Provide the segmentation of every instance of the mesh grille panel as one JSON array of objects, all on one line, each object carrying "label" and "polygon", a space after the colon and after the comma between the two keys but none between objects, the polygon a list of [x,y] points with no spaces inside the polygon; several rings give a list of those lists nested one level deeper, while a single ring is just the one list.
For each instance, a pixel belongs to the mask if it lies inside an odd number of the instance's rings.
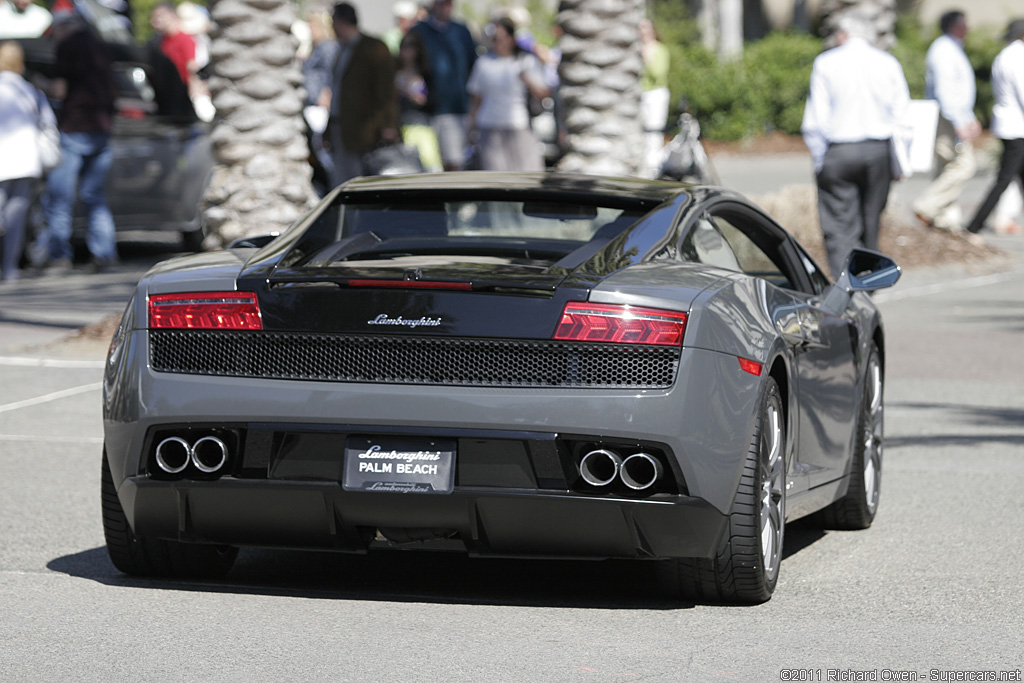
[{"label": "mesh grille panel", "polygon": [[163,372],[261,378],[404,384],[441,384],[472,386],[636,388],[665,388],[673,383],[681,350],[676,347],[652,347],[545,341],[501,340],[337,335],[305,333],[155,330],[150,332],[150,360],[152,369]]}]

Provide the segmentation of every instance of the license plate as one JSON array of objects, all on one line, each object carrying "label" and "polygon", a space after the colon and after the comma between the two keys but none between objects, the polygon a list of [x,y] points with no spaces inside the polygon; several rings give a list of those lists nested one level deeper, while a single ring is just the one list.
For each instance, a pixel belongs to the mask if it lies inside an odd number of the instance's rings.
[{"label": "license plate", "polygon": [[456,444],[454,440],[405,437],[369,437],[349,437],[346,443],[344,467],[342,479],[343,489],[349,491],[393,492],[400,493],[445,494],[452,493],[454,484]]}]

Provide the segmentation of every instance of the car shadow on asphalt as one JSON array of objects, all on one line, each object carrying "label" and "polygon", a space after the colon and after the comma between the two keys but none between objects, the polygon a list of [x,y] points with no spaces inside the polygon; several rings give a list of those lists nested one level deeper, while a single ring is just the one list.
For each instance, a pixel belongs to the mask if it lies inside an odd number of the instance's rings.
[{"label": "car shadow on asphalt", "polygon": [[691,608],[694,604],[671,599],[659,590],[654,562],[609,560],[601,561],[575,560],[469,558],[459,553],[389,550],[373,551],[365,556],[328,552],[254,549],[243,547],[232,570],[223,580],[142,579],[123,575],[111,564],[105,548],[100,547],[56,558],[47,563],[47,569],[114,587],[281,596],[320,599],[447,604],[469,604],[586,609],[627,609],[670,610]]},{"label": "car shadow on asphalt", "polygon": [[785,572],[785,560],[810,547],[825,536],[828,532],[823,529],[811,518],[806,517],[792,522],[787,521],[784,538],[781,571]]},{"label": "car shadow on asphalt", "polygon": [[987,444],[998,444],[1014,447],[1024,447],[1024,433],[1020,430],[1024,422],[1024,409],[1013,407],[1003,407],[931,402],[887,402],[887,408],[897,410],[931,415],[934,423],[944,425],[948,431],[924,434],[917,433],[906,435],[896,434],[886,435],[885,446],[893,450],[905,447],[933,447],[952,446],[977,447]]},{"label": "car shadow on asphalt", "polygon": [[997,300],[979,301],[972,301],[969,311],[958,311],[956,316],[958,325],[977,328],[983,326],[988,330],[1009,333],[1019,333],[1024,331],[1024,301],[1007,298],[995,299]]},{"label": "car shadow on asphalt", "polygon": [[[222,580],[190,580],[129,577],[119,572],[111,563],[105,548],[100,547],[52,559],[46,566],[50,570],[116,587],[280,596],[320,599],[447,604],[467,604],[584,609],[676,610],[693,608],[695,604],[667,597],[659,584],[657,563],[647,561],[472,558],[460,553],[392,550],[376,550],[364,555],[329,552],[243,548],[229,574]],[[787,525],[784,559],[805,550],[828,533],[801,520]]]}]

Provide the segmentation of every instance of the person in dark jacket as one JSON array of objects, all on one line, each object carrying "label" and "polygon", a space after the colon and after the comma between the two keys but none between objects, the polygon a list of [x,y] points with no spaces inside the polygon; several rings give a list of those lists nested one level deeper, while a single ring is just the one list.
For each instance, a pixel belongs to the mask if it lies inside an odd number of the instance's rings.
[{"label": "person in dark jacket", "polygon": [[340,2],[333,7],[333,22],[340,48],[333,70],[328,132],[335,166],[332,181],[336,185],[364,173],[363,156],[381,143],[392,143],[399,141],[399,127],[395,89],[395,65],[393,56],[382,41],[364,34],[359,30],[356,10],[350,3]]},{"label": "person in dark jacket", "polygon": [[465,25],[452,19],[452,0],[435,0],[429,18],[413,27],[410,31],[416,35],[426,51],[429,67],[427,85],[429,96],[428,107],[432,114],[432,125],[437,133],[445,170],[460,170],[465,162],[467,139],[467,118],[470,107],[470,98],[466,86],[477,56],[475,41]]},{"label": "person in dark jacket", "polygon": [[56,44],[55,80],[50,83],[49,94],[63,100],[58,119],[61,136],[61,163],[48,175],[44,206],[48,225],[38,237],[33,254],[37,266],[48,265],[56,272],[71,270],[73,253],[71,242],[73,209],[77,198],[85,207],[88,219],[87,245],[95,269],[103,270],[117,263],[115,224],[107,203],[105,186],[113,157],[110,141],[114,116],[116,91],[110,49],[89,31],[83,19],[74,12],[61,12],[54,15],[51,35]]}]

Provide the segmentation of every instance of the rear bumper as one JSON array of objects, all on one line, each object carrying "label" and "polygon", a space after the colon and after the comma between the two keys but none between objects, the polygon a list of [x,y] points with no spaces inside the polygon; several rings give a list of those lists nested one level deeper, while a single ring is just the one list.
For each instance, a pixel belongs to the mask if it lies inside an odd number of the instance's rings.
[{"label": "rear bumper", "polygon": [[520,556],[563,558],[638,558],[713,557],[728,519],[703,499],[685,496],[668,496],[654,500],[631,500],[564,493],[458,487],[449,495],[350,492],[335,482],[253,481],[225,477],[215,481],[155,481],[143,476],[126,478],[118,493],[136,535],[177,540],[248,546],[321,549],[361,552],[374,545],[378,529],[435,530],[438,537],[473,555]]}]

